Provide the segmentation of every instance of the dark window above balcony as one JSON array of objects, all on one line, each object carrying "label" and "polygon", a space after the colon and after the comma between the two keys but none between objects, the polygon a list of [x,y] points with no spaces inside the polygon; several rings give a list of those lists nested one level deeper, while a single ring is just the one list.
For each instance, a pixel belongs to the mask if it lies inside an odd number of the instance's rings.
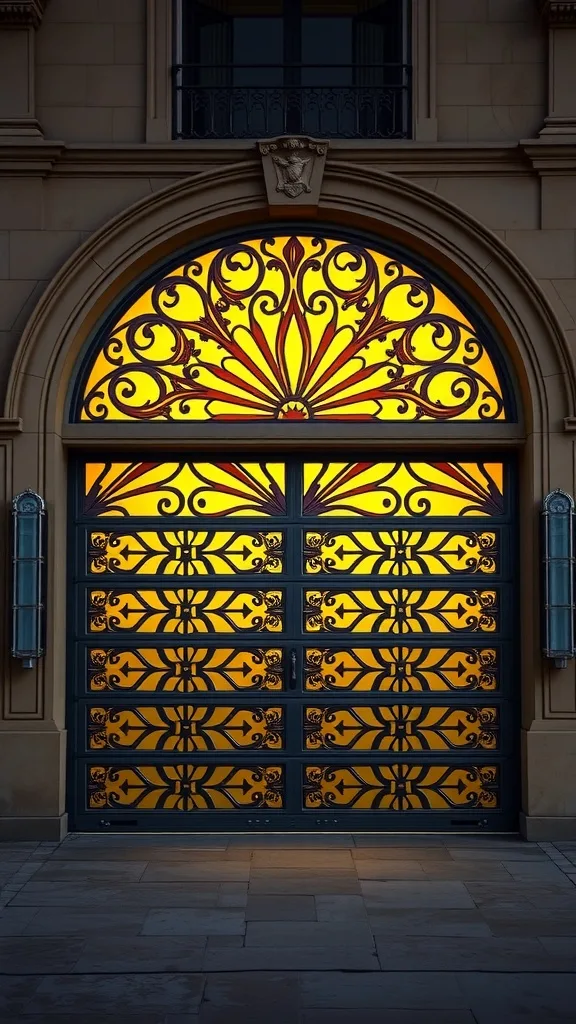
[{"label": "dark window above balcony", "polygon": [[221,0],[176,0],[176,28],[174,76],[174,137],[183,139],[256,138],[286,134],[303,134],[332,138],[405,138],[410,135],[411,80],[408,0],[356,0],[352,2],[308,2],[304,0],[256,0],[250,3]]}]

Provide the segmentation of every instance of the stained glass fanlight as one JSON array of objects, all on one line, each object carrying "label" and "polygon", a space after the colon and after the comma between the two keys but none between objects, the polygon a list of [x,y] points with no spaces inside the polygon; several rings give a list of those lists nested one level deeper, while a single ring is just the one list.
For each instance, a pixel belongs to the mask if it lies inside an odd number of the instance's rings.
[{"label": "stained glass fanlight", "polygon": [[509,419],[503,382],[484,332],[425,274],[373,248],[335,239],[300,235],[250,239],[212,250],[173,269],[144,289],[122,314],[99,335],[79,387],[76,418],[82,421],[447,421],[494,422]]}]

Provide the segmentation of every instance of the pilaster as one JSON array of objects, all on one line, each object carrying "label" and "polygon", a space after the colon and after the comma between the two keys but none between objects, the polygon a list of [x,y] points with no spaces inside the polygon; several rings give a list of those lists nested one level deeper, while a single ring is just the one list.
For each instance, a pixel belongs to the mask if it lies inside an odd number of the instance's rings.
[{"label": "pilaster", "polygon": [[549,37],[549,73],[548,112],[541,135],[546,136],[566,137],[569,141],[575,141],[576,131],[576,0],[540,0],[540,8],[548,25]]},{"label": "pilaster", "polygon": [[20,0],[16,2],[9,0],[0,0],[0,137],[42,137],[42,130],[35,116],[35,33],[42,20],[47,0]]}]

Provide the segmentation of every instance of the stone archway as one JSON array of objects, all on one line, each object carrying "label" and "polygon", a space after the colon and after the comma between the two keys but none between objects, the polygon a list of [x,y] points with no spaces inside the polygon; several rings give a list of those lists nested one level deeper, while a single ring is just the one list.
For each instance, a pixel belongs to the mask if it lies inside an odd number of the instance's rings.
[{"label": "stone archway", "polygon": [[[13,765],[28,765],[27,821],[44,817],[46,835],[64,827],[65,565],[61,554],[66,544],[66,449],[107,441],[95,425],[81,432],[65,423],[66,394],[82,347],[105,311],[115,304],[128,283],[179,248],[205,237],[267,220],[268,210],[258,165],[245,162],[216,175],[207,172],[160,192],[130,208],[90,239],[61,270],[43,296],[24,333],[15,358],[6,396],[5,418],[22,420],[24,430],[13,439],[6,484],[8,495],[30,485],[42,491],[50,509],[48,655],[32,679],[13,664],[5,685],[13,690],[26,687],[36,702],[24,731],[17,716],[10,726]],[[576,818],[576,807],[559,809],[557,792],[543,778],[562,774],[543,759],[572,757],[576,736],[550,702],[551,673],[539,656],[537,522],[536,511],[544,494],[554,485],[574,491],[572,442],[566,431],[576,412],[576,371],[563,333],[543,294],[523,266],[492,233],[457,208],[412,183],[364,168],[328,161],[317,213],[324,221],[371,232],[405,245],[439,268],[482,307],[507,352],[515,371],[525,414],[522,427],[502,427],[497,444],[522,449],[521,526],[526,554],[522,592],[524,785],[523,804],[533,835],[543,818]],[[469,445],[483,442],[482,429],[473,425],[452,436]],[[10,818],[18,814],[16,780],[4,814]],[[415,438],[414,427],[393,434],[401,444]],[[38,752],[31,771],[29,749],[33,738]],[[425,435],[430,444],[441,436],[432,429]],[[163,437],[176,437],[172,425]],[[152,443],[162,443],[157,433]]]}]

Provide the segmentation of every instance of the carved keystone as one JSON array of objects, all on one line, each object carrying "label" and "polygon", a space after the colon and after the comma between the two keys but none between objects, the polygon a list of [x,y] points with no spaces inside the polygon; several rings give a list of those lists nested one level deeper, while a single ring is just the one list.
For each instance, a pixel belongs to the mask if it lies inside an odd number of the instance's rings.
[{"label": "carved keystone", "polygon": [[296,209],[310,213],[318,206],[328,145],[328,141],[302,136],[286,136],[257,142],[261,157],[269,207],[273,208],[275,213]]}]

